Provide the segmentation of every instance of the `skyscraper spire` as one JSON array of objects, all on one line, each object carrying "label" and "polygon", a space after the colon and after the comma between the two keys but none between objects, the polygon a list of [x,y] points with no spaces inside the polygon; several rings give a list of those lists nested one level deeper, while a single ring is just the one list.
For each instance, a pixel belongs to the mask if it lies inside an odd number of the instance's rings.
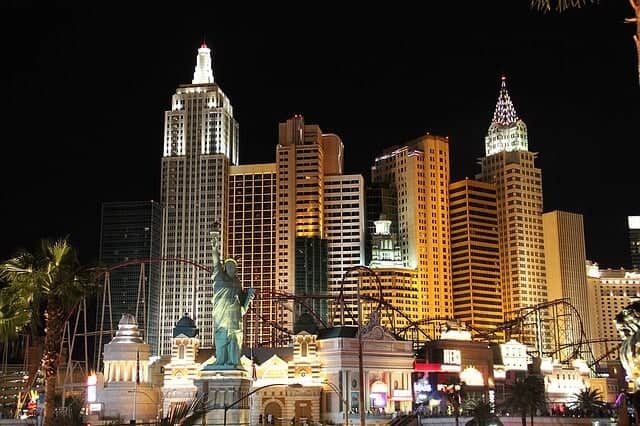
[{"label": "skyscraper spire", "polygon": [[210,50],[204,41],[198,51],[197,62],[194,73],[192,84],[200,84],[213,83],[214,81],[213,73],[212,68],[212,64]]},{"label": "skyscraper spire", "polygon": [[506,151],[528,151],[528,144],[527,129],[525,124],[522,120],[518,118],[514,107],[506,87],[506,78],[503,74],[501,78],[501,86],[498,99],[492,120],[485,138],[485,151],[487,156]]},{"label": "skyscraper spire", "polygon": [[496,124],[502,126],[510,126],[516,123],[518,119],[516,112],[506,87],[506,77],[504,74],[501,78],[501,88],[491,124]]}]

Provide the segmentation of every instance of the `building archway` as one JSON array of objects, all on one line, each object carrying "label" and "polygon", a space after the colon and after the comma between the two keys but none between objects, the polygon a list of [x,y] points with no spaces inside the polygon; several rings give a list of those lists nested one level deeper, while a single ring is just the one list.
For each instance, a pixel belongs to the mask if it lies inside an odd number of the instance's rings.
[{"label": "building archway", "polygon": [[282,412],[283,408],[279,401],[271,400],[264,405],[263,414],[263,420],[265,425],[278,425],[283,424],[282,418],[283,416]]}]

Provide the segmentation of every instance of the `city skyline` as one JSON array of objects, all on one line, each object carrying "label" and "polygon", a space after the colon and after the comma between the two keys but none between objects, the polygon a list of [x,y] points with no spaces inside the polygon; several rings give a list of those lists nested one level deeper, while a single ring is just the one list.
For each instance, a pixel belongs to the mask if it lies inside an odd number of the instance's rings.
[{"label": "city skyline", "polygon": [[[628,11],[626,2],[593,5],[561,15],[543,14],[530,10],[527,1],[516,6],[504,1],[483,7],[473,6],[463,17],[449,5],[429,6],[428,21],[407,22],[378,16],[355,23],[344,17],[310,16],[307,26],[297,22],[285,28],[282,20],[253,25],[240,19],[214,24],[199,16],[170,30],[164,29],[168,16],[138,27],[137,13],[119,17],[117,34],[110,31],[109,15],[93,11],[54,12],[53,20],[41,11],[11,11],[12,23],[2,31],[14,32],[8,61],[13,68],[2,73],[9,100],[2,108],[10,126],[4,144],[9,165],[3,169],[3,241],[0,252],[4,259],[20,246],[32,250],[39,238],[69,235],[87,261],[97,258],[100,202],[160,199],[163,114],[177,85],[191,82],[194,55],[203,38],[212,50],[214,78],[233,104],[240,131],[240,164],[275,162],[278,124],[297,113],[344,140],[346,174],[359,173],[371,184],[370,168],[377,153],[428,133],[449,137],[451,152],[451,182],[480,173],[477,158],[484,156],[484,137],[491,121],[503,73],[517,113],[528,125],[530,151],[539,153],[537,166],[542,169],[545,213],[558,208],[584,215],[587,258],[608,267],[630,266],[626,216],[640,213],[640,200],[635,199],[634,164],[637,149],[632,128],[640,119],[640,99],[630,27],[621,24]],[[481,24],[470,18],[475,13],[482,13]]]}]

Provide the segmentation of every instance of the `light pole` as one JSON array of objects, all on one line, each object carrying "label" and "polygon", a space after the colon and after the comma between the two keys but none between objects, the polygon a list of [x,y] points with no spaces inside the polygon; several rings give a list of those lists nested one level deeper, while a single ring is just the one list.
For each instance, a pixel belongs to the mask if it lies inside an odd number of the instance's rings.
[{"label": "light pole", "polygon": [[363,366],[362,330],[362,309],[360,292],[360,281],[357,287],[358,320],[358,329],[357,333],[358,341],[358,355],[359,377],[360,384],[359,389],[359,406],[360,426],[366,426],[365,407],[364,408],[365,400],[365,380]]},{"label": "light pole", "polygon": [[[360,386],[359,391],[359,406],[358,406],[360,421],[360,426],[366,426],[365,399],[365,377],[363,367],[363,354],[361,328],[362,330],[362,316],[361,293],[361,283],[359,279],[358,285],[356,286],[357,292],[357,302],[358,314],[357,323],[358,327],[357,331],[358,347],[358,365]],[[347,269],[344,273],[341,282],[341,293],[344,293],[344,282],[349,274],[353,272],[367,272],[374,277],[378,286],[379,298],[381,303],[383,298],[381,282],[377,274],[371,268],[361,265],[357,265]]]},{"label": "light pole", "polygon": [[337,394],[340,400],[342,405],[345,418],[345,426],[349,426],[349,414],[347,411],[348,406],[347,402],[344,398],[342,392],[338,389],[336,385],[332,383],[325,379],[322,383],[327,385],[331,387]]},{"label": "light pole", "polygon": [[286,384],[277,383],[279,384],[271,384],[267,385],[257,388],[238,399],[229,404],[224,404],[224,410],[223,425],[226,426],[227,424],[227,411],[234,406],[240,402],[244,400],[253,394],[261,390],[269,387],[278,386],[286,386],[292,388],[301,388],[302,384],[298,383]]}]

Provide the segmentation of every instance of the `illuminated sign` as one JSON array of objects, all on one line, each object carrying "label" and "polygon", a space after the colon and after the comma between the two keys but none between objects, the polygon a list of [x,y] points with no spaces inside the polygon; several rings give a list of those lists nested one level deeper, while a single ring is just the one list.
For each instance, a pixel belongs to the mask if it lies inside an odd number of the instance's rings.
[{"label": "illuminated sign", "polygon": [[433,363],[427,363],[415,362],[414,367],[414,371],[419,372],[460,372],[461,370],[460,365],[453,365]]},{"label": "illuminated sign", "polygon": [[456,350],[444,349],[443,352],[443,363],[445,364],[460,365],[461,363],[461,354],[460,350]]},{"label": "illuminated sign", "polygon": [[468,367],[463,370],[460,375],[460,379],[468,385],[473,386],[484,386],[484,380],[481,372],[473,367]]}]

